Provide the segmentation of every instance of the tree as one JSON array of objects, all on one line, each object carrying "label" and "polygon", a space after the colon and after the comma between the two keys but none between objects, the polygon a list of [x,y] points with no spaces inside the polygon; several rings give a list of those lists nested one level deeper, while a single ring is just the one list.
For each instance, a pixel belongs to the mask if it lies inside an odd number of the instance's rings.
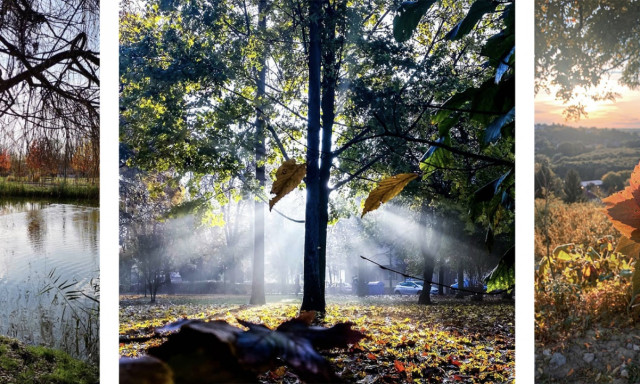
[{"label": "tree", "polygon": [[5,130],[21,129],[26,132],[38,132],[46,136],[51,131],[83,132],[97,140],[99,136],[98,112],[99,102],[99,30],[98,26],[99,2],[95,0],[79,0],[42,2],[33,0],[5,0],[0,5],[0,124]]},{"label": "tree", "polygon": [[557,195],[562,193],[562,188],[558,187],[561,185],[561,181],[557,175],[553,172],[546,162],[540,164],[536,164],[536,170],[534,177],[535,198],[545,198],[549,194],[553,193]]},{"label": "tree", "polygon": [[55,176],[58,170],[58,152],[53,141],[49,140],[43,138],[32,142],[29,148],[26,159],[26,164],[33,176],[40,176],[44,175]]},{"label": "tree", "polygon": [[535,17],[536,23],[535,37],[536,71],[536,92],[557,86],[556,98],[565,102],[574,101],[564,112],[566,117],[577,119],[586,114],[583,105],[572,100],[579,94],[584,94],[584,88],[589,96],[595,100],[602,99],[615,99],[616,94],[612,92],[597,94],[593,90],[608,75],[616,71],[621,71],[620,83],[634,89],[640,86],[640,57],[637,53],[640,47],[637,37],[640,32],[640,4],[626,0],[617,0],[607,1],[606,5],[596,0],[575,1],[567,0],[543,0],[536,3]]},{"label": "tree", "polygon": [[631,173],[630,171],[625,171],[615,172],[611,171],[606,173],[602,178],[602,190],[609,194],[620,191],[624,189],[630,177]]},{"label": "tree", "polygon": [[581,181],[580,177],[578,173],[575,169],[570,169],[567,173],[565,177],[563,190],[565,195],[564,201],[568,203],[573,203],[582,201],[584,198],[584,191],[582,190]]},{"label": "tree", "polygon": [[97,177],[99,174],[99,160],[96,154],[98,148],[90,142],[86,141],[80,143],[76,148],[71,159],[71,166],[76,173],[88,177]]},{"label": "tree", "polygon": [[[250,26],[261,3],[251,2],[235,7],[190,1],[175,9],[170,2],[151,3],[142,14],[125,13],[122,22],[121,66],[123,83],[121,139],[131,154],[127,163],[152,171],[174,170],[177,179],[189,174],[187,186],[195,197],[208,201],[222,196],[224,182],[235,176],[260,198],[260,183],[245,169],[258,161],[261,128],[268,135],[266,165],[285,159],[306,160],[305,252],[305,291],[302,309],[324,311],[327,225],[332,215],[330,194],[348,184],[353,192],[371,188],[370,181],[397,169],[429,175],[425,182],[434,194],[424,197],[429,206],[438,193],[449,194],[451,184],[463,192],[451,195],[474,201],[477,218],[495,230],[501,225],[496,212],[513,201],[513,103],[512,4],[500,5],[503,14],[488,12],[477,33],[461,32],[455,43],[448,42],[455,36],[447,33],[463,20],[467,10],[459,3],[434,6],[428,17],[436,22],[420,28],[418,41],[399,46],[387,29],[391,22],[386,2],[378,1],[351,7],[346,1],[314,0],[305,8],[298,2],[278,1],[269,4],[269,26],[264,36]],[[490,58],[490,67],[477,55],[492,29],[488,26],[504,21],[506,27],[484,55]],[[456,178],[441,175],[440,169],[453,169],[462,165],[469,171]],[[259,95],[259,67],[268,70],[263,100]],[[260,65],[265,51],[269,65]],[[476,190],[484,193],[472,199]],[[419,163],[429,164],[423,171]]]},{"label": "tree", "polygon": [[6,150],[2,150],[4,151],[0,151],[0,175],[7,175],[11,169],[11,157],[10,153]]}]

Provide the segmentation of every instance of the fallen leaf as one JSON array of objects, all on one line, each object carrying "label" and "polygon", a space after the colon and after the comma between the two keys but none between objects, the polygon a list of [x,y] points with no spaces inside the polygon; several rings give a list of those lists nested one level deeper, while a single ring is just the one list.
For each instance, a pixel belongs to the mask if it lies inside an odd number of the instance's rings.
[{"label": "fallen leaf", "polygon": [[399,371],[397,372],[401,372],[405,371],[405,368],[403,363],[397,360],[395,360],[394,362],[395,368]]}]

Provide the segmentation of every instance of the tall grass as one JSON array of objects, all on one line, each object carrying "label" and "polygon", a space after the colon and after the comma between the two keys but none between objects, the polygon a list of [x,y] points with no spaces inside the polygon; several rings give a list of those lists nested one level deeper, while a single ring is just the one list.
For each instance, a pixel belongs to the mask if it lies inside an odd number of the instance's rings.
[{"label": "tall grass", "polygon": [[97,366],[99,362],[99,322],[100,288],[99,278],[92,278],[88,285],[76,281],[64,280],[56,272],[55,268],[50,271],[38,293],[41,296],[49,294],[53,296],[51,305],[63,305],[64,309],[59,319],[61,329],[63,336],[60,345],[63,351],[73,356],[92,363]]},{"label": "tall grass", "polygon": [[33,184],[29,183],[8,181],[0,179],[0,197],[38,198],[68,199],[79,200],[99,200],[99,184],[73,184],[66,182],[60,182],[52,184]]}]

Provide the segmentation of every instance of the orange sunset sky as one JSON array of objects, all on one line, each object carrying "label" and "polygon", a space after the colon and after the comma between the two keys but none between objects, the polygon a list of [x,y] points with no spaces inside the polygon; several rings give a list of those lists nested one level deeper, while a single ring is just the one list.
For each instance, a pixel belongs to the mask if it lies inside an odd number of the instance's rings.
[{"label": "orange sunset sky", "polygon": [[631,128],[640,128],[640,90],[632,90],[618,84],[617,77],[613,76],[598,87],[598,91],[610,90],[620,95],[615,102],[607,101],[595,102],[586,97],[579,97],[580,102],[585,105],[588,116],[577,121],[566,121],[562,113],[566,106],[562,102],[555,99],[553,90],[550,94],[542,91],[535,96],[535,124],[547,124],[556,123],[576,127],[618,128],[622,129]]}]

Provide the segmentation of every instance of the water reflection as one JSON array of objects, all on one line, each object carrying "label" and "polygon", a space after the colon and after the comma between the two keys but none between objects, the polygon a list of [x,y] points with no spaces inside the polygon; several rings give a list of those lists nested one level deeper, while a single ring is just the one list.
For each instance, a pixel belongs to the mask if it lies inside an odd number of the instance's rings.
[{"label": "water reflection", "polygon": [[99,274],[99,210],[95,207],[72,204],[60,204],[43,201],[6,201],[0,201],[0,333],[31,343],[61,348],[78,357],[97,360],[98,306],[77,292],[94,297],[99,293],[97,278]]}]

